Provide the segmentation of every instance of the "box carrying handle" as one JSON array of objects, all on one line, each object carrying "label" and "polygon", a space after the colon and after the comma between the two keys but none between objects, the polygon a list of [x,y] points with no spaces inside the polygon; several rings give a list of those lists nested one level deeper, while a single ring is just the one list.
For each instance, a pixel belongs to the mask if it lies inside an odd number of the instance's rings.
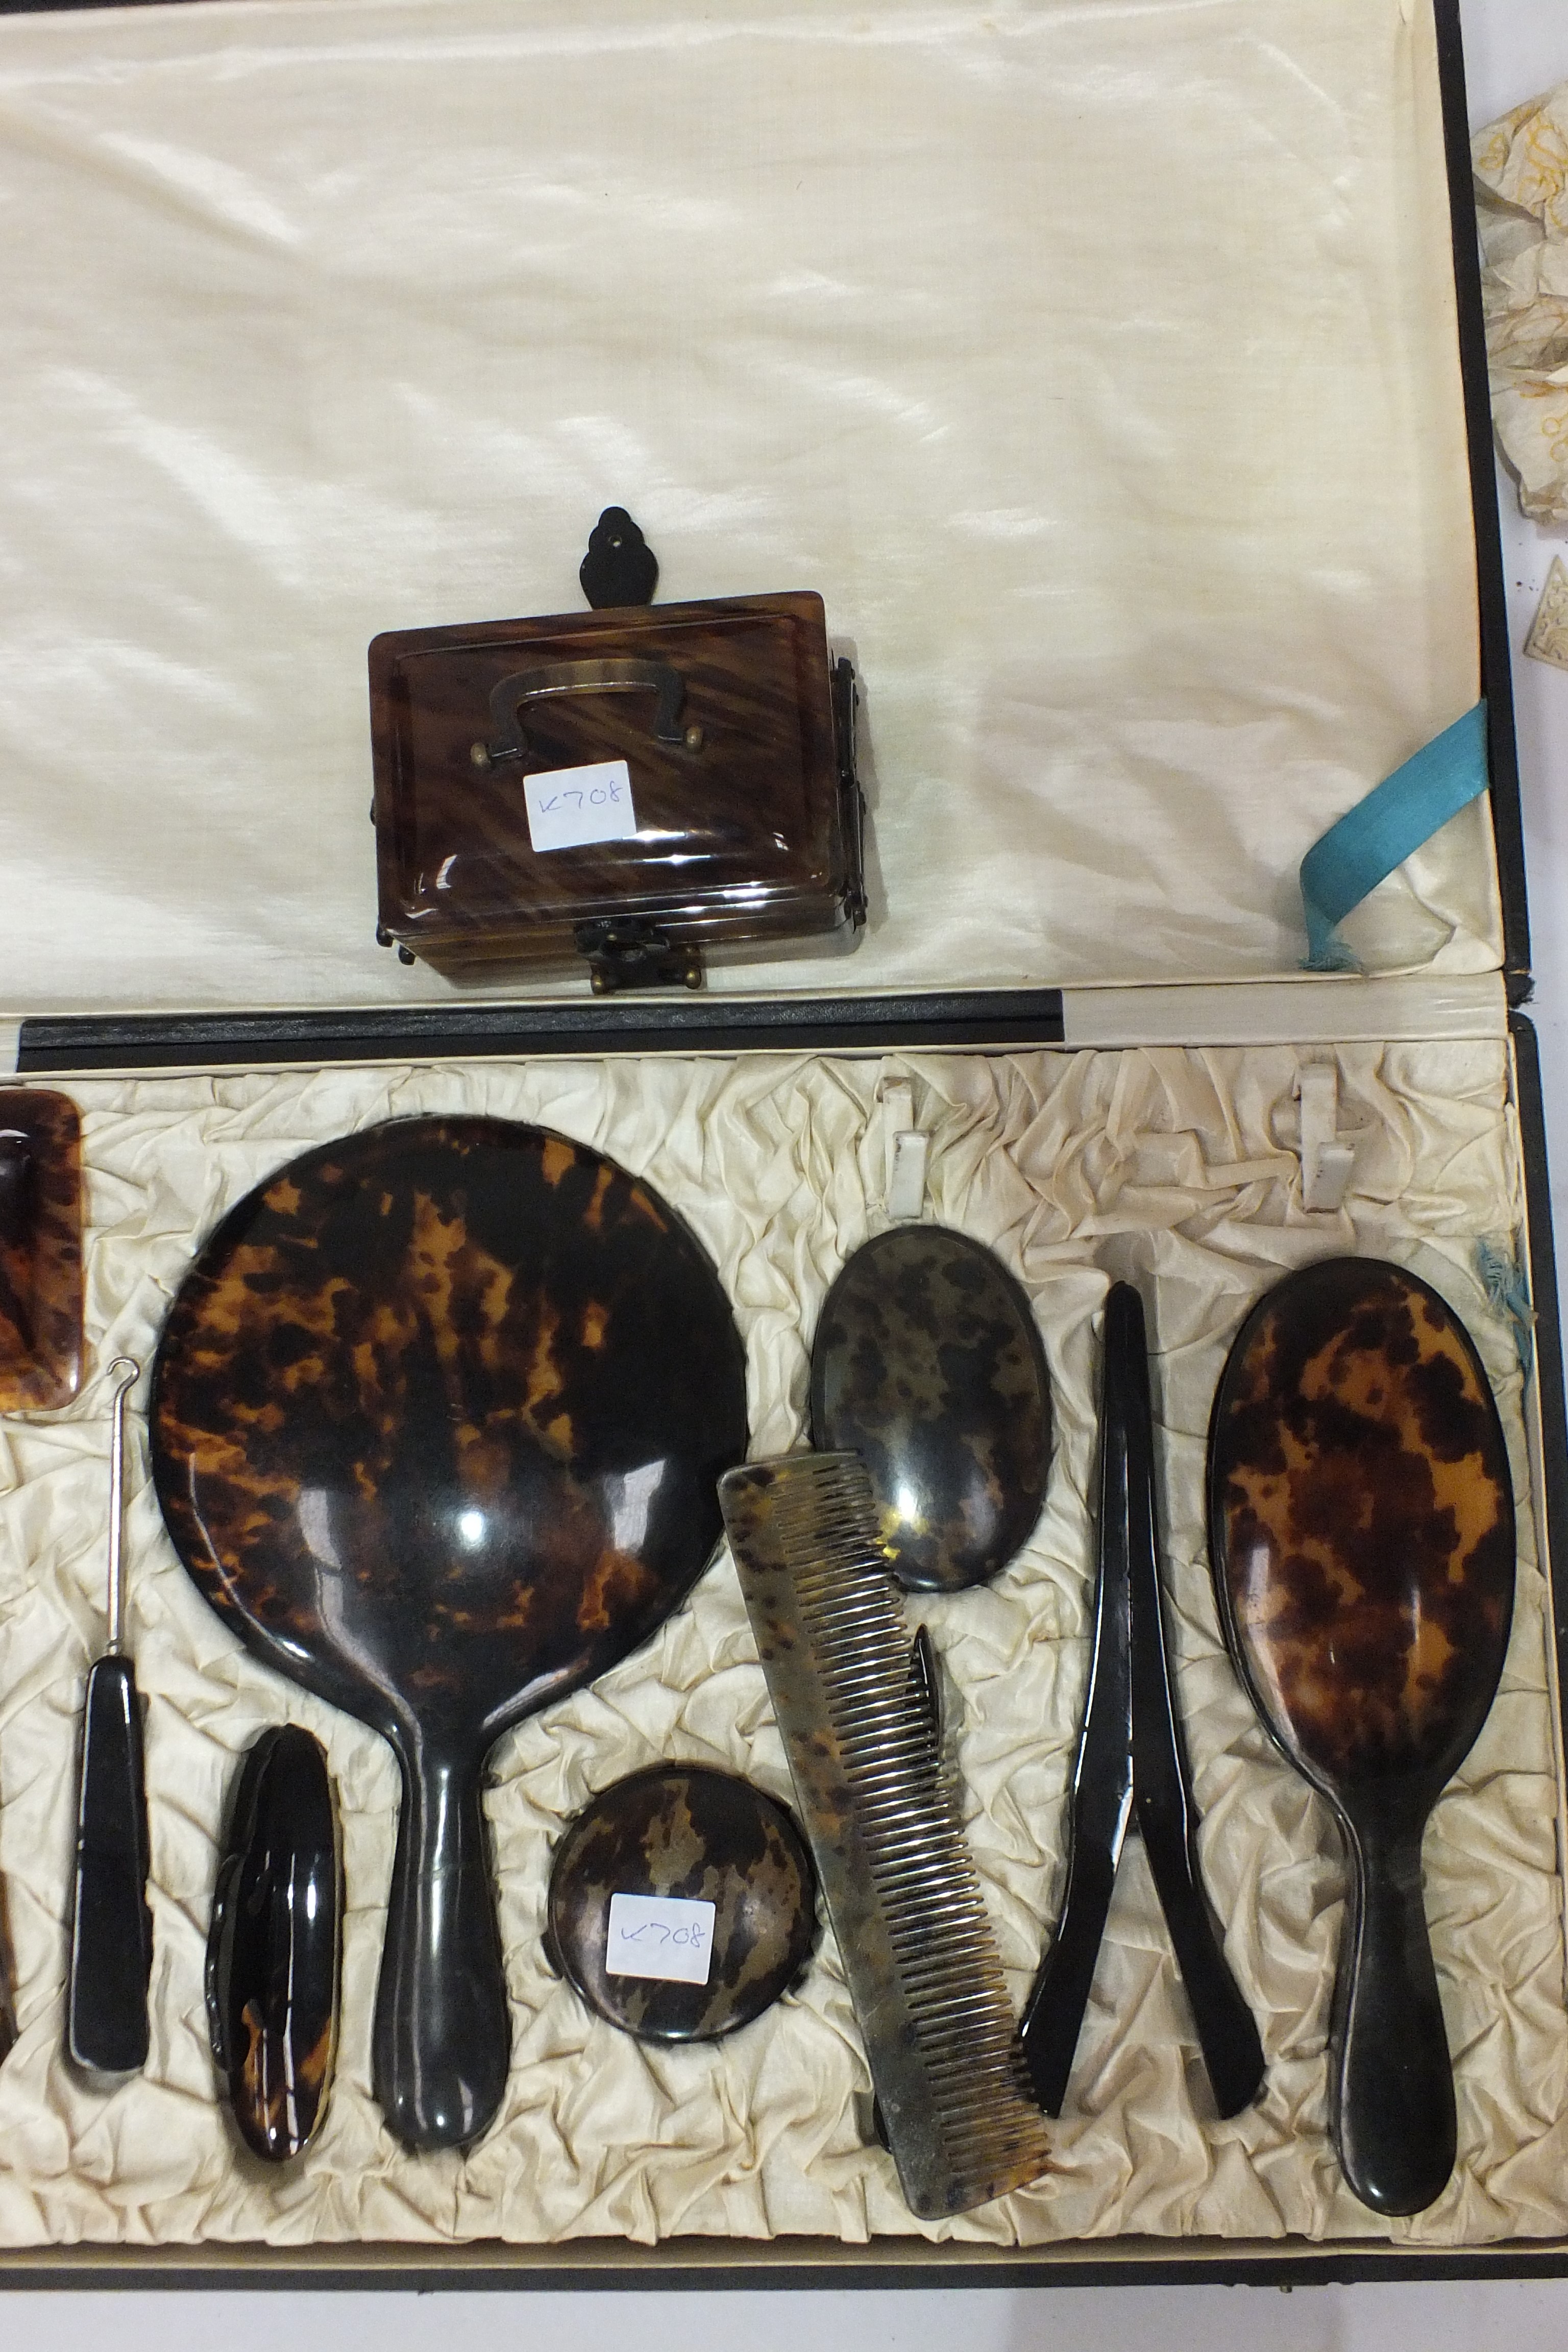
[{"label": "box carrying handle", "polygon": [[523,702],[544,697],[592,692],[653,691],[658,696],[651,733],[655,741],[696,752],[702,748],[702,731],[698,726],[680,727],[679,715],[685,698],[685,683],[679,671],[668,663],[632,657],[599,657],[553,664],[511,674],[499,681],[490,693],[491,740],[473,742],[469,755],[475,766],[487,771],[499,761],[525,757],[529,749],[520,713]]}]

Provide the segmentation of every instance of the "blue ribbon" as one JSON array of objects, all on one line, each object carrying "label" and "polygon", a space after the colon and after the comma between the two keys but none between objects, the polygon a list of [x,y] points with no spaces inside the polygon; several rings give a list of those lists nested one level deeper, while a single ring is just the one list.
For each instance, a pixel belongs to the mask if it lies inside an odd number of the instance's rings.
[{"label": "blue ribbon", "polygon": [[1464,807],[1489,789],[1485,704],[1483,700],[1421,750],[1365,796],[1321,836],[1301,861],[1300,878],[1309,944],[1304,968],[1318,971],[1355,971],[1356,958],[1334,931],[1338,922],[1374,887]]},{"label": "blue ribbon", "polygon": [[1476,1268],[1489,1303],[1507,1316],[1512,1327],[1521,1373],[1528,1381],[1534,1360],[1534,1315],[1524,1269],[1514,1248],[1504,1249],[1485,1236],[1476,1243],[1474,1254]]}]

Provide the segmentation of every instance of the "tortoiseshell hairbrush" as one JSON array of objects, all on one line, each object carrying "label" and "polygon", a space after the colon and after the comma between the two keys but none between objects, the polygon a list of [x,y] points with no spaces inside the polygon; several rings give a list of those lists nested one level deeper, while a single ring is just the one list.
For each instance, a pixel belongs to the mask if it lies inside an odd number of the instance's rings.
[{"label": "tortoiseshell hairbrush", "polygon": [[720,1481],[720,1500],[822,1888],[863,2036],[888,2142],[910,2210],[927,2220],[967,2210],[1037,2179],[1048,2167],[1044,2121],[1025,2086],[1015,2020],[975,1872],[933,1739],[930,1698],[910,1669],[910,1632],[878,1537],[878,1516],[866,1470],[858,1454],[801,1454],[734,1469]]},{"label": "tortoiseshell hairbrush", "polygon": [[[1422,1848],[1426,1820],[1482,1730],[1506,1660],[1514,1594],[1517,1531],[1508,1444],[1485,1366],[1469,1335],[1446,1299],[1409,1269],[1374,1259],[1331,1258],[1289,1273],[1255,1307],[1237,1337],[1215,1402],[1209,1439],[1209,1541],[1222,1623],[1243,1679],[1276,1746],[1331,1805],[1344,1840],[1351,1878],[1329,2030],[1330,2124],[1349,2186],[1365,2205],[1389,2216],[1421,2212],[1444,2192],[1457,2158],[1458,2119],[1447,2029],[1423,1896]],[[1450,1930],[1450,1949],[1460,1965],[1465,1939]]]}]

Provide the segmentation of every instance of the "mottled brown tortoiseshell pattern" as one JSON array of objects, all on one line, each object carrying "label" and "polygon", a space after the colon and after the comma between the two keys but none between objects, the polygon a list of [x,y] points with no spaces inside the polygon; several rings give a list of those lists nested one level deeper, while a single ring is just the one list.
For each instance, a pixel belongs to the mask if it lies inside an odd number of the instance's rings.
[{"label": "mottled brown tortoiseshell pattern", "polygon": [[[841,770],[826,617],[820,596],[795,593],[588,612],[390,633],[374,640],[369,656],[380,921],[385,934],[442,971],[469,975],[564,958],[576,962],[575,927],[592,921],[656,920],[671,939],[705,944],[846,931],[863,912],[859,796]],[[633,836],[535,852],[524,804],[523,776],[624,761],[637,831]],[[674,741],[658,738],[653,688],[564,690],[564,680],[622,662],[659,665],[678,675],[681,691]],[[512,705],[526,756],[476,767],[474,743],[498,748],[490,697],[505,681],[550,673],[557,687]]]},{"label": "mottled brown tortoiseshell pattern", "polygon": [[821,1451],[855,1451],[866,1464],[879,1509],[884,1546],[891,1570],[907,1588],[955,1590],[996,1574],[1028,1539],[1038,1519],[1046,1488],[1051,1438],[1049,1389],[1043,1348],[1027,1298],[989,1250],[960,1232],[917,1224],[894,1229],[869,1241],[849,1259],[827,1296],[813,1348],[811,1401],[813,1443]]},{"label": "mottled brown tortoiseshell pattern", "polygon": [[[816,1933],[814,1874],[802,1839],[785,1809],[742,1779],[693,1766],[658,1766],[630,1776],[601,1793],[572,1823],[556,1852],[549,1895],[550,1940],[553,1960],[590,2007],[616,2025],[644,2038],[671,2041],[715,2039],[754,2019],[781,1996],[804,1968]],[[605,1966],[610,1899],[616,1893],[710,1901],[715,1905],[710,1972],[706,1985],[611,1975]]]},{"label": "mottled brown tortoiseshell pattern", "polygon": [[80,1385],[83,1352],[82,1181],[79,1119],[75,1104],[57,1091],[0,1087],[0,1412],[48,1412],[65,1407]]},{"label": "mottled brown tortoiseshell pattern", "polygon": [[155,1486],[175,1542],[199,1587],[263,1659],[383,1731],[402,1766],[404,1792],[372,2051],[374,2092],[394,2134],[417,2149],[467,2145],[482,2131],[504,2095],[510,2032],[479,1788],[485,1754],[506,1726],[608,1668],[656,1630],[705,1566],[721,1531],[714,1482],[746,1446],[744,1357],[721,1286],[694,1241],[646,1187],[593,1150],[536,1129],[493,1119],[432,1117],[375,1127],[298,1159],[237,1207],[207,1242],[180,1290],[158,1350],[150,1417]]},{"label": "mottled brown tortoiseshell pattern", "polygon": [[1289,1276],[1261,1303],[1237,1338],[1216,1399],[1211,1432],[1211,1543],[1221,1604],[1240,1664],[1268,1725],[1290,1759],[1332,1793],[1403,1776],[1439,1788],[1467,1754],[1489,1705],[1509,1634],[1514,1572],[1515,1521],[1505,1443],[1487,1378],[1467,1333],[1436,1292],[1405,1271],[1373,1260],[1332,1259]]},{"label": "mottled brown tortoiseshell pattern", "polygon": [[970,2210],[1039,2178],[1049,2163],[1043,2117],[1025,2084],[1016,2019],[945,1759],[933,1744],[930,1690],[924,1675],[910,1675],[910,1622],[879,1542],[875,1502],[863,1462],[854,1454],[803,1453],[745,1465],[721,1482],[725,1523],[830,1925],[848,1984],[890,2153],[912,2212],[932,2219]]},{"label": "mottled brown tortoiseshell pattern", "polygon": [[202,1591],[267,1661],[407,1744],[411,1726],[444,1750],[489,1744],[505,1725],[599,1673],[652,1633],[707,1563],[721,1531],[714,1481],[746,1445],[743,1353],[721,1286],[700,1250],[655,1195],[596,1152],[536,1129],[485,1118],[419,1118],[377,1127],[304,1155],[238,1205],[206,1243],[178,1295],[159,1348],[150,1418],[156,1487],[178,1549]]},{"label": "mottled brown tortoiseshell pattern", "polygon": [[264,1733],[249,1752],[239,1778],[216,1885],[207,1954],[206,1997],[211,2041],[240,2135],[254,2153],[271,2162],[289,2161],[306,2149],[324,2116],[336,2053],[342,1885],[337,1812],[324,1752],[301,1727],[281,1725]]}]

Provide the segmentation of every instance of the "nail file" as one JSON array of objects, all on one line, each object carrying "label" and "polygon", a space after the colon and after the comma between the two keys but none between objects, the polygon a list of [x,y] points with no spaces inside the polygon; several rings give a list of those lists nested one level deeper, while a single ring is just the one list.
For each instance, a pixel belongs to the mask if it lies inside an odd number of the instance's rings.
[{"label": "nail file", "polygon": [[932,1740],[931,1698],[910,1674],[910,1636],[900,1593],[887,1570],[869,1482],[858,1454],[801,1454],[734,1469],[720,1482],[720,1500],[821,1884],[862,2034],[890,2152],[910,2209],[923,2220],[961,2213],[1031,2182],[1048,2168],[1048,2146],[1040,2110],[1025,2089],[1016,2022],[976,1874]]}]

